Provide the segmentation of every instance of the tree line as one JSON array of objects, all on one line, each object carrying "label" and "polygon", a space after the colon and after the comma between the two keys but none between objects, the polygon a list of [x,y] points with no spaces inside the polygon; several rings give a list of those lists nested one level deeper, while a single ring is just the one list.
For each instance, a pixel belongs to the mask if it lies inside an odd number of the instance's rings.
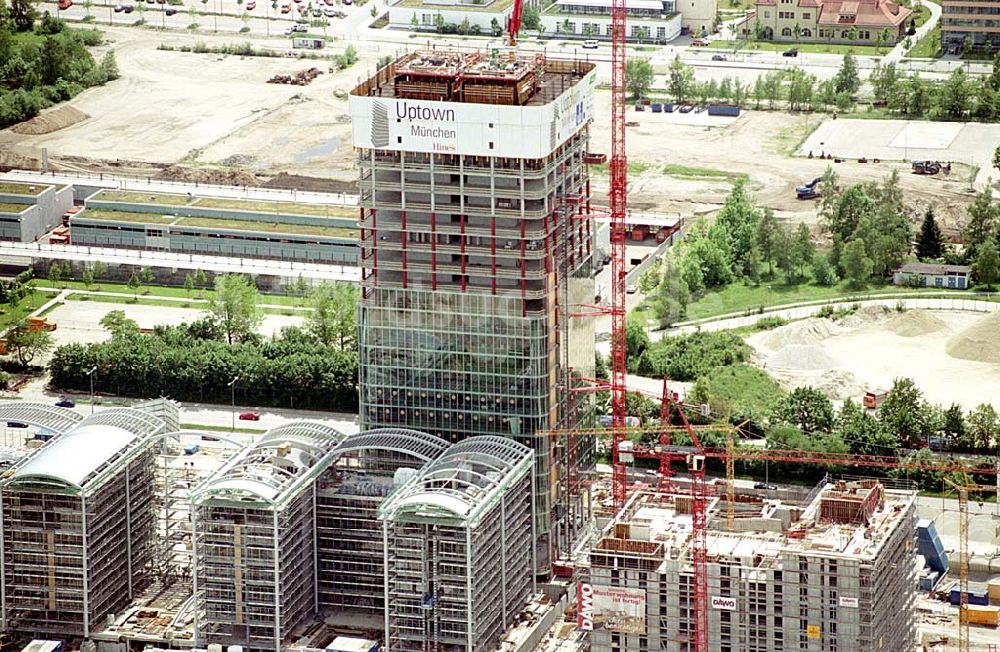
[{"label": "tree line", "polygon": [[666,88],[662,91],[653,89],[654,73],[651,63],[643,59],[630,59],[627,64],[626,81],[629,90],[636,99],[663,93],[674,103],[696,102],[702,104],[713,102],[732,104],[745,108],[802,111],[849,111],[861,105],[884,107],[890,114],[932,120],[974,120],[986,122],[1000,120],[1000,53],[994,58],[992,72],[978,79],[970,77],[964,69],[958,68],[944,81],[921,79],[917,73],[907,74],[892,63],[877,62],[868,81],[869,95],[861,95],[863,85],[855,56],[846,53],[837,74],[832,79],[822,80],[798,67],[771,70],[759,75],[753,83],[729,76],[719,80],[697,81],[693,66],[686,64],[677,55],[668,68]]},{"label": "tree line", "polygon": [[118,78],[119,73],[113,52],[108,52],[98,64],[86,48],[101,44],[101,34],[95,30],[70,29],[63,20],[53,17],[47,12],[39,18],[33,3],[27,0],[0,0],[0,128],[32,118],[43,109],[76,96],[86,88],[102,84]]},{"label": "tree line", "polygon": [[[348,284],[320,284],[311,293],[312,310],[303,327],[288,327],[269,339],[257,333],[261,320],[257,292],[251,280],[241,275],[220,275],[215,278],[215,294],[203,319],[178,326],[158,326],[146,335],[121,311],[110,311],[101,322],[112,337],[100,343],[62,345],[54,352],[48,368],[53,386],[68,390],[89,391],[91,378],[88,372],[96,367],[93,377],[95,391],[130,397],[166,396],[184,401],[227,403],[232,399],[250,405],[348,411],[357,409],[356,288]],[[234,390],[229,386],[239,376]]]}]

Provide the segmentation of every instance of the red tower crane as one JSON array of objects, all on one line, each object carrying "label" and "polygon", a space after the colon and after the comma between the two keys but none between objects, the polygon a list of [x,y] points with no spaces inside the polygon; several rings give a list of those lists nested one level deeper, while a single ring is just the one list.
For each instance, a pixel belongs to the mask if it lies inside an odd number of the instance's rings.
[{"label": "red tower crane", "polygon": [[512,10],[507,26],[508,36],[508,41],[510,46],[515,46],[517,37],[521,27],[523,11],[523,0],[514,0],[514,4]]}]

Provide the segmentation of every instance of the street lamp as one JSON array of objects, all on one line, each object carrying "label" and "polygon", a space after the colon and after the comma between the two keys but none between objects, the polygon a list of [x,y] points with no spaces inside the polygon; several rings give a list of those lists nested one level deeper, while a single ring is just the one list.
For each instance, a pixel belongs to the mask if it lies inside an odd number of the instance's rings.
[{"label": "street lamp", "polygon": [[234,433],[235,429],[236,414],[235,411],[235,385],[240,378],[237,374],[233,379],[228,385],[231,389],[231,410],[232,424],[231,429]]},{"label": "street lamp", "polygon": [[90,391],[91,413],[94,414],[94,374],[97,370],[97,366],[95,364],[87,373],[90,383]]}]

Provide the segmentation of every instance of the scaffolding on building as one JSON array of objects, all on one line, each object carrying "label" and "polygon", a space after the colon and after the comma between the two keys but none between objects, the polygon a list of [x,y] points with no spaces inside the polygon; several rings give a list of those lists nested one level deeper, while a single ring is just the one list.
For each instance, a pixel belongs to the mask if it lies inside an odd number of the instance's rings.
[{"label": "scaffolding on building", "polygon": [[531,470],[533,458],[531,449],[504,437],[473,437],[456,444],[391,495],[379,510],[386,555],[384,582],[385,600],[385,644],[387,650],[436,650],[445,648],[470,652],[495,648],[533,590],[534,540],[531,515],[532,493]]},{"label": "scaffolding on building", "polygon": [[154,444],[168,435],[164,420],[133,408],[114,408],[80,419],[71,412],[30,405],[2,407],[0,418],[17,418],[58,433],[7,471],[0,487],[0,508],[2,512],[2,623],[4,630],[67,636],[88,636],[103,625],[105,619],[128,605],[150,580],[154,533]]},{"label": "scaffolding on building", "polygon": [[245,448],[191,492],[195,645],[218,643],[243,645],[250,650],[280,650],[283,642],[296,628],[310,621],[317,609],[315,508],[316,502],[316,480],[330,463],[334,449],[347,437],[335,428],[314,422],[294,422],[268,431],[256,442]]}]

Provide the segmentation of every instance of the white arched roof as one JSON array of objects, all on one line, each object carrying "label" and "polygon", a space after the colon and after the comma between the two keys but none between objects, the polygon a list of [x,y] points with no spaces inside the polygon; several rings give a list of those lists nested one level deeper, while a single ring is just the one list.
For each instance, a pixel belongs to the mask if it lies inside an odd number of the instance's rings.
[{"label": "white arched roof", "polygon": [[142,447],[144,442],[165,429],[165,422],[145,412],[129,408],[111,408],[87,417],[64,433],[59,434],[15,466],[6,480],[5,484],[38,483],[60,486],[79,492],[86,492],[91,482],[116,463],[129,457],[132,452]]},{"label": "white arched roof", "polygon": [[415,478],[392,494],[379,510],[380,518],[385,520],[410,519],[457,519],[471,525],[475,523],[483,510],[500,498],[505,489],[530,471],[533,455],[531,449],[510,439],[493,436],[469,437],[452,446],[436,460],[423,468]]},{"label": "white arched roof", "polygon": [[228,462],[194,490],[191,500],[198,504],[210,498],[238,501],[262,502],[274,507],[293,495],[301,484],[313,478],[326,467],[333,458],[332,452],[347,436],[335,428],[318,422],[298,421],[269,430],[258,440],[238,453]]}]

